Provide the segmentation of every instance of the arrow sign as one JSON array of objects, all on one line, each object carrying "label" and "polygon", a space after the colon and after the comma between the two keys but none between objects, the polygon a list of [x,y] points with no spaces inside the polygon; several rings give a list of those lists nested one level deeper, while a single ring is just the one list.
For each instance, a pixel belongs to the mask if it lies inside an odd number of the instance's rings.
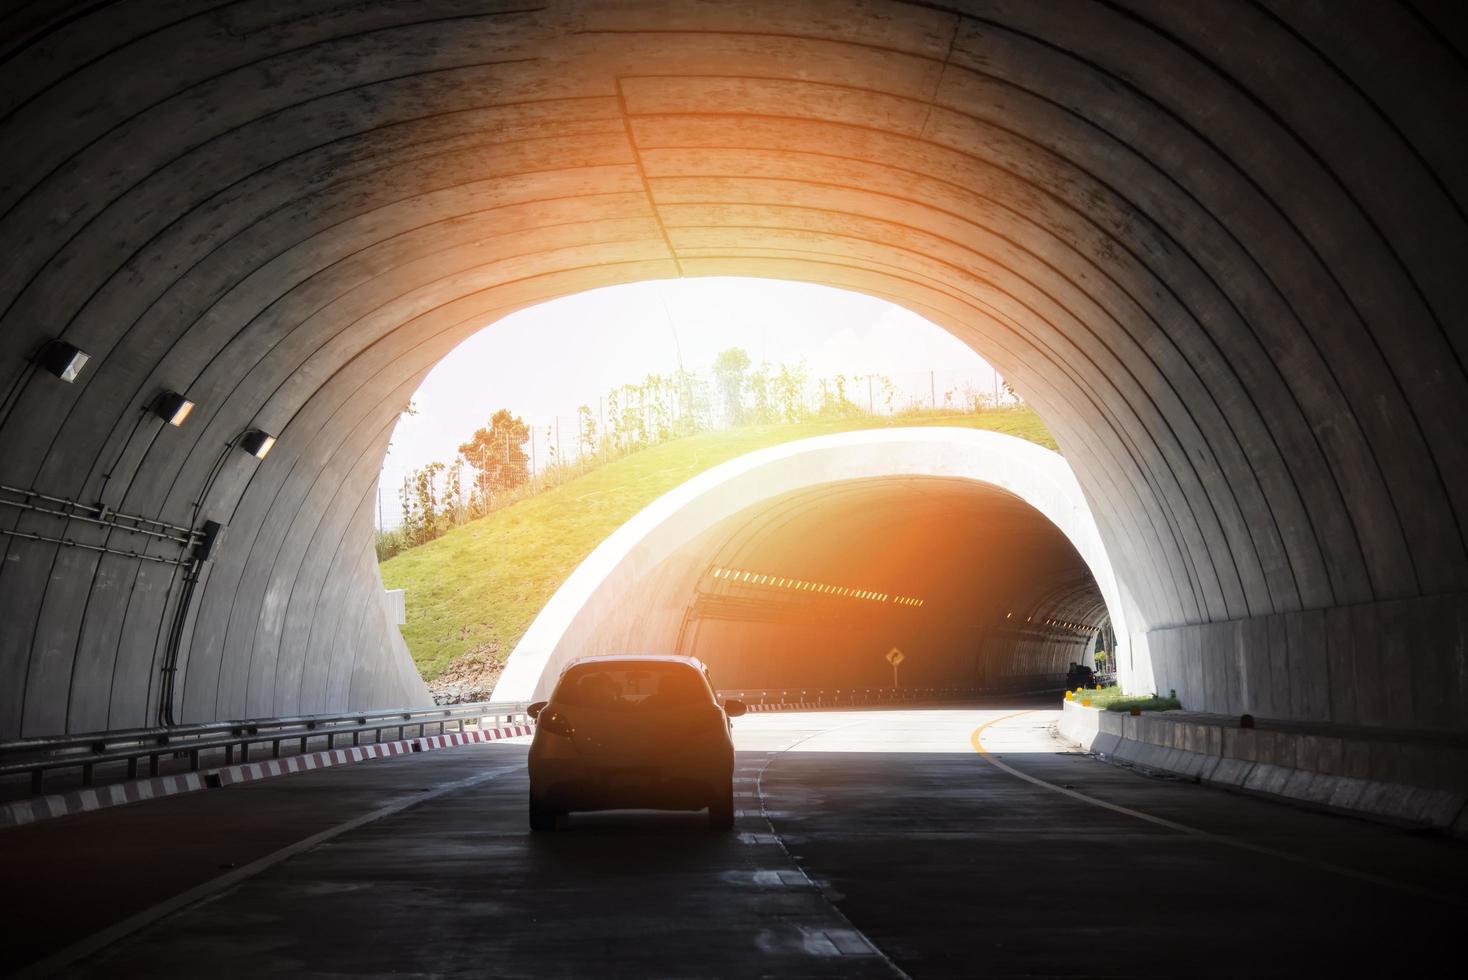
[{"label": "arrow sign", "polygon": [[905,660],[905,656],[900,649],[894,647],[885,655],[885,659],[895,668]]}]

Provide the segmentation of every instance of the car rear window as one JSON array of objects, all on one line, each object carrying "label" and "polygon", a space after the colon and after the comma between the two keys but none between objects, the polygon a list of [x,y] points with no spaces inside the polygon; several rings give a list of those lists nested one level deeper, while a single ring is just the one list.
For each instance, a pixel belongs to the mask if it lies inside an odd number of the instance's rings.
[{"label": "car rear window", "polygon": [[601,667],[590,665],[574,668],[560,680],[552,700],[561,705],[572,707],[636,710],[656,710],[710,702],[713,696],[702,676],[692,668],[674,663]]}]

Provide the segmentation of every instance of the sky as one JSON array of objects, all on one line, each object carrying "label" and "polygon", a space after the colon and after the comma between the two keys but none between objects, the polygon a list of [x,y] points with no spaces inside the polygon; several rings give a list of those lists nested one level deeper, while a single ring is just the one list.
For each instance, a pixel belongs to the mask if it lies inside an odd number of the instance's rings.
[{"label": "sky", "polygon": [[[986,361],[938,326],[886,300],[823,286],[761,279],[691,278],[643,282],[597,289],[547,302],[506,316],[467,339],[434,368],[412,400],[418,414],[400,419],[381,477],[384,488],[398,487],[405,473],[433,461],[451,461],[461,444],[499,408],[508,408],[531,425],[550,426],[557,415],[570,434],[578,405],[596,403],[608,390],[655,373],[672,373],[681,361],[688,370],[707,371],[718,352],[741,346],[755,363],[805,362],[812,376],[881,373],[917,394],[929,386],[927,374],[935,369],[943,380],[969,379],[989,390],[995,377]],[[384,499],[388,513],[397,512],[396,494]]]}]

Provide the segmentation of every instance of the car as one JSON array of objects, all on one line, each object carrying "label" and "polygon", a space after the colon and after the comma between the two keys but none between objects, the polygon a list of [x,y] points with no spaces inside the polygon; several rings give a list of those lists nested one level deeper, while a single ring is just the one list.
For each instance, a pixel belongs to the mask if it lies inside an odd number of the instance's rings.
[{"label": "car", "polygon": [[630,809],[708,810],[708,824],[715,830],[733,829],[733,752],[730,719],[744,714],[747,706],[735,699],[718,700],[705,665],[692,657],[647,654],[587,657],[570,662],[562,672],[549,699],[531,704],[527,710],[536,725],[528,760],[530,829],[537,832],[554,830],[559,817],[574,811]]}]

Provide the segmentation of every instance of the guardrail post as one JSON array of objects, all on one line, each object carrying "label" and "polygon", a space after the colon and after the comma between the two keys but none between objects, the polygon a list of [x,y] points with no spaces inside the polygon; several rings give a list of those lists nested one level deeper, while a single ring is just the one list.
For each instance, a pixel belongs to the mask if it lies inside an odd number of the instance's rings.
[{"label": "guardrail post", "polygon": [[135,756],[127,760],[127,778],[134,779],[138,776],[138,760]]},{"label": "guardrail post", "polygon": [[40,769],[32,770],[31,777],[31,792],[37,795],[41,794],[43,790],[44,771]]},{"label": "guardrail post", "polygon": [[149,776],[156,777],[159,773],[159,756],[157,753],[149,754]]},{"label": "guardrail post", "polygon": [[334,742],[335,732],[327,732],[327,749],[330,750],[334,749]]},{"label": "guardrail post", "polygon": [[225,759],[225,765],[232,765],[234,760],[234,745],[227,745],[224,747]]},{"label": "guardrail post", "polygon": [[199,769],[200,755],[198,748],[188,749],[188,755],[190,766],[190,771],[196,771]]},{"label": "guardrail post", "polygon": [[360,745],[360,731],[352,731],[352,745],[355,747]]},{"label": "guardrail post", "polygon": [[280,756],[280,749],[281,741],[279,738],[272,740],[272,758],[278,759]]},{"label": "guardrail post", "polygon": [[239,760],[242,765],[248,762],[249,748],[249,742],[242,742],[239,747]]}]

